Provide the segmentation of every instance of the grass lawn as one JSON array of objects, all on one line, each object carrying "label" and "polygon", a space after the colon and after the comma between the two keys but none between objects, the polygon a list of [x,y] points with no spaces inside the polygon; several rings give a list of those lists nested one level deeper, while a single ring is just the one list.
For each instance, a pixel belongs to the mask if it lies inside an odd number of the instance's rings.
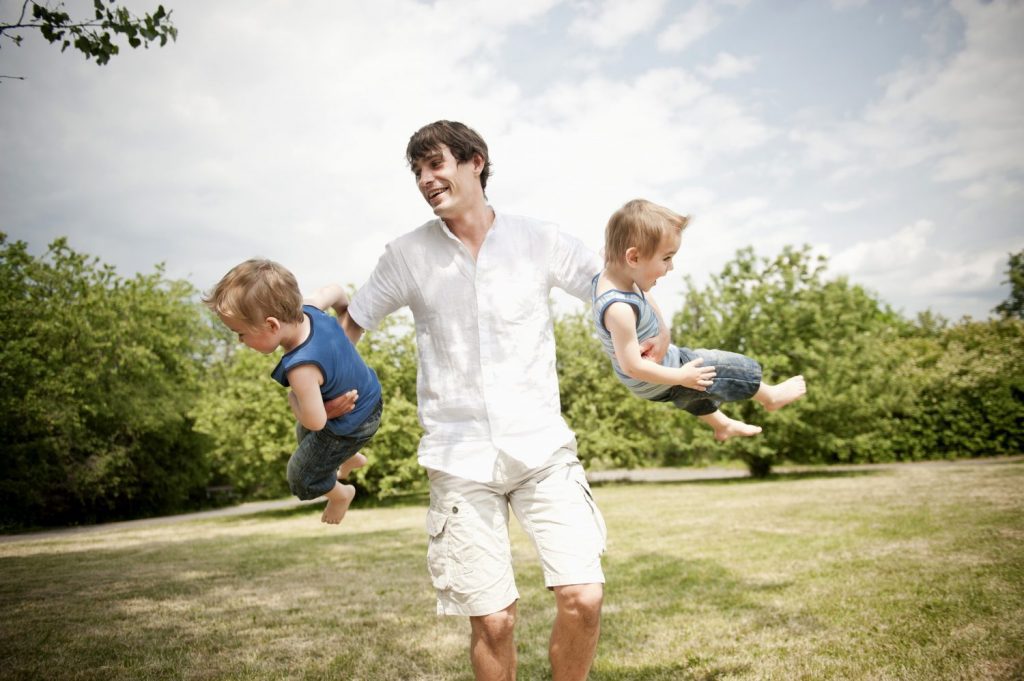
[{"label": "grass lawn", "polygon": [[[592,680],[781,679],[1024,679],[1024,461],[994,460],[781,476],[767,481],[619,484],[594,487],[609,527],[603,631]],[[437,618],[425,566],[424,506],[353,509],[340,528],[320,525],[319,507],[40,537],[28,535],[0,543],[0,679],[257,679],[440,680],[471,679],[466,651],[468,623],[460,618]],[[514,551],[522,596],[519,622],[520,680],[547,679],[546,645],[554,610],[527,539],[513,524]]]}]

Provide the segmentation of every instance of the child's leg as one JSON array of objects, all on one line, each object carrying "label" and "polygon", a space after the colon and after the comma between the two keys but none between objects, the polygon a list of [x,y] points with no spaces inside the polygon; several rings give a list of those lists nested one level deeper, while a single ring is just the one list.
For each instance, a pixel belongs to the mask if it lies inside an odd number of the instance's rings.
[{"label": "child's leg", "polygon": [[355,495],[355,488],[351,485],[344,485],[339,482],[324,496],[329,500],[322,514],[321,522],[331,524],[339,524],[344,517]]},{"label": "child's leg", "polygon": [[711,426],[714,430],[716,440],[723,441],[735,436],[746,437],[756,435],[762,432],[761,427],[750,425],[738,420],[732,419],[723,414],[719,409],[712,413],[698,416],[698,418]]},{"label": "child's leg", "polygon": [[352,471],[362,467],[367,463],[367,459],[365,455],[357,452],[342,463],[338,470],[337,477],[340,480],[345,480]]},{"label": "child's leg", "polygon": [[323,523],[336,524],[341,522],[354,498],[356,491],[353,486],[340,483],[336,477],[339,467],[343,465],[342,459],[352,459],[347,453],[358,449],[365,441],[348,442],[325,431],[307,433],[288,462],[287,475],[290,488],[298,498],[306,500],[324,497],[328,501],[321,518]]},{"label": "child's leg", "polygon": [[805,379],[801,374],[775,385],[770,385],[762,382],[753,399],[758,402],[768,411],[775,411],[800,398],[806,393]]}]

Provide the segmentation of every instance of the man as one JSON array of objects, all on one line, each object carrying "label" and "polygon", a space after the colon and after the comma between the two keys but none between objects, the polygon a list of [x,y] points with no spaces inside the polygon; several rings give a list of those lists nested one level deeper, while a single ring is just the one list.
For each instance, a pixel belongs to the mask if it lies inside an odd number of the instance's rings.
[{"label": "man", "polygon": [[[561,417],[549,292],[554,285],[587,302],[590,280],[602,267],[598,257],[550,223],[494,212],[484,196],[490,168],[487,146],[477,133],[459,122],[437,121],[417,131],[409,141],[406,155],[420,192],[437,217],[388,244],[368,282],[356,293],[342,322],[353,341],[399,308],[408,306],[414,318],[419,359],[418,410],[425,431],[417,454],[430,479],[428,564],[440,614],[469,616],[471,624],[470,658],[477,679],[512,681],[516,672],[514,632],[517,594],[507,527],[510,507],[538,549],[547,587],[555,593],[557,609],[549,650],[553,681],[586,679],[598,641],[604,579],[600,561],[606,530],[576,454],[574,435]],[[667,346],[667,331],[659,341]]]}]

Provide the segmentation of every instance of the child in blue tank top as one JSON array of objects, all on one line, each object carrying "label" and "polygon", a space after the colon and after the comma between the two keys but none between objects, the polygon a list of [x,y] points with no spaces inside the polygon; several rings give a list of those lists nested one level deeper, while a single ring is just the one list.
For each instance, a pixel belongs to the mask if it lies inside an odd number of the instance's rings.
[{"label": "child in blue tank top", "polygon": [[[285,387],[290,387],[288,402],[297,420],[299,444],[288,463],[287,474],[291,491],[302,500],[325,496],[328,501],[321,518],[323,523],[340,524],[354,497],[356,488],[339,481],[367,462],[359,450],[369,442],[379,427],[382,413],[381,388],[375,372],[362,359],[336,319],[324,312],[331,308],[341,315],[348,307],[348,297],[337,284],[320,289],[304,301],[292,272],[270,260],[252,259],[237,265],[220,280],[204,302],[245,345],[267,355],[281,347],[285,352],[271,376]],[[358,392],[359,400],[350,412],[328,420],[323,402],[353,390]]]},{"label": "child in blue tank top", "polygon": [[692,349],[671,345],[660,365],[643,357],[638,346],[641,342],[658,334],[658,321],[648,292],[660,278],[673,269],[672,260],[679,248],[682,231],[690,219],[646,200],[636,199],[625,204],[609,219],[605,236],[605,269],[592,280],[594,324],[617,377],[637,396],[654,401],[670,402],[696,416],[713,428],[717,440],[722,441],[735,436],[752,436],[761,432],[761,428],[725,416],[718,408],[721,403],[753,398],[771,412],[805,395],[805,379],[798,375],[772,386],[761,381],[761,364],[746,356],[721,350]]}]

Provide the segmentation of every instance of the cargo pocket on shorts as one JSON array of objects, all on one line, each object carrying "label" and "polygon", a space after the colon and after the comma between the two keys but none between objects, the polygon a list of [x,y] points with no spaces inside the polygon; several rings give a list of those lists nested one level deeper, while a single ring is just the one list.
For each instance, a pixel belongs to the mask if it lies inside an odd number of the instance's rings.
[{"label": "cargo pocket on shorts", "polygon": [[575,478],[581,489],[585,500],[591,511],[600,536],[600,546],[599,553],[603,554],[606,550],[607,534],[607,528],[603,517],[597,505],[585,476],[582,466],[579,466]]},{"label": "cargo pocket on shorts", "polygon": [[433,586],[438,590],[444,590],[448,588],[451,582],[449,552],[449,534],[446,530],[449,515],[432,509],[427,509],[426,528],[429,538],[427,553],[427,563]]}]

